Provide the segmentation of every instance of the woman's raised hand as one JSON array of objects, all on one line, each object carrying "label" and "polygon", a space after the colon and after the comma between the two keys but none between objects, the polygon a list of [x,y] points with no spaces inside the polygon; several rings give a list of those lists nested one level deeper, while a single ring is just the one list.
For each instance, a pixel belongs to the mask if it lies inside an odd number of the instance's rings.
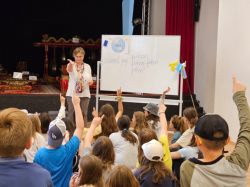
[{"label": "woman's raised hand", "polygon": [[73,60],[67,59],[67,62],[68,60],[70,64],[74,65],[76,63],[72,61]]}]

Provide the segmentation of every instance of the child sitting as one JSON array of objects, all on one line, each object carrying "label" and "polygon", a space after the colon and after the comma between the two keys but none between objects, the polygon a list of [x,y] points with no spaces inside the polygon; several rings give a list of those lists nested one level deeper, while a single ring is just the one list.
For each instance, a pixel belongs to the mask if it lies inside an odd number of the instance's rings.
[{"label": "child sitting", "polygon": [[41,124],[38,116],[36,115],[30,115],[29,117],[32,123],[32,144],[30,148],[31,149],[26,149],[25,148],[24,153],[26,157],[28,162],[33,162],[36,152],[41,148],[45,147],[46,146],[46,142],[44,137],[41,134]]},{"label": "child sitting", "polygon": [[[153,103],[148,103],[144,108],[143,106],[145,116],[146,116],[147,121],[150,127],[157,135],[158,139],[160,138],[161,129],[160,118],[158,112],[159,114],[159,109],[158,105],[157,105]],[[170,87],[169,86],[167,90],[163,92],[161,99],[162,103],[164,103],[165,95],[166,93],[170,91]]]},{"label": "child sitting", "polygon": [[[171,117],[170,121],[169,128],[172,128],[174,132],[173,138],[172,139],[171,144],[174,144],[181,136],[188,128],[188,127],[184,122],[184,121],[183,117],[180,117],[176,115],[175,115]],[[179,149],[182,147],[178,146],[177,148]]]},{"label": "child sitting", "polygon": [[104,118],[104,114],[101,118],[99,117],[95,117],[92,122],[85,139],[84,142],[84,147],[82,152],[82,156],[89,155],[94,155],[101,159],[102,163],[103,178],[105,183],[108,178],[112,169],[114,168],[115,154],[113,145],[111,141],[108,137],[104,136],[99,137],[96,141],[94,145],[91,150],[91,143],[93,139],[93,135],[95,130],[98,125],[102,123],[102,119]]},{"label": "child sitting", "polygon": [[184,119],[184,123],[188,125],[189,128],[187,129],[177,141],[169,146],[169,149],[177,148],[178,146],[185,147],[190,143],[190,137],[193,132],[194,132],[195,124],[198,119],[197,110],[192,107],[188,107],[190,108],[186,108],[183,112]]},{"label": "child sitting", "polygon": [[120,165],[118,166],[117,166],[112,170],[108,179],[105,185],[105,187],[140,187],[140,186],[137,180],[134,176],[130,169],[126,166],[124,165]]},{"label": "child sitting", "polygon": [[162,160],[164,155],[164,151],[161,143],[153,139],[149,142],[142,145],[143,152],[144,156],[141,165],[141,169],[140,169],[134,173],[135,176],[139,182],[141,187],[151,187],[156,186],[163,187],[175,187],[175,183],[174,176],[172,172],[165,164]]},{"label": "child sitting", "polygon": [[48,142],[48,134],[47,134],[50,122],[52,121],[51,116],[46,112],[44,112],[40,114],[39,117],[41,123],[41,127],[42,135],[45,139],[46,143],[47,146]]},{"label": "child sitting", "polygon": [[133,133],[134,132],[136,135],[140,135],[139,134],[141,130],[146,128],[150,129],[150,128],[144,113],[140,111],[136,111],[138,112],[134,112],[132,120],[132,124],[133,123],[135,124],[134,129]]},{"label": "child sitting", "polygon": [[24,161],[23,153],[25,148],[28,149],[32,146],[32,125],[31,121],[27,115],[23,112],[18,109],[12,108],[1,110],[0,115],[0,163],[0,187],[11,186],[25,186],[48,187],[53,187],[53,185],[50,174],[47,170],[36,164]]},{"label": "child sitting", "polygon": [[62,120],[57,118],[50,123],[49,129],[48,146],[39,150],[35,156],[34,162],[38,164],[48,170],[51,174],[52,179],[55,187],[68,186],[71,177],[73,173],[72,171],[73,159],[79,147],[80,142],[82,134],[84,128],[84,124],[82,115],[80,107],[80,100],[75,94],[73,90],[72,104],[73,102],[75,110],[76,116],[76,129],[73,137],[65,144],[67,145],[62,145],[63,140],[65,137],[66,128],[65,124]]},{"label": "child sitting", "polygon": [[103,187],[104,184],[102,176],[102,164],[101,160],[97,157],[93,155],[86,155],[80,159],[79,168],[79,175],[73,175],[70,181],[70,187],[76,187],[74,186],[85,187]]},{"label": "child sitting", "polygon": [[[162,104],[162,101],[159,109],[160,117],[160,121],[162,126],[161,131],[161,135],[159,139],[159,141],[162,145],[164,151],[164,155],[163,160],[166,166],[171,170],[172,168],[172,159],[171,159],[169,147],[168,140],[167,123],[165,114],[166,108],[166,106]],[[136,168],[132,170],[133,173],[140,169],[143,158],[143,154],[142,145],[154,139],[158,141],[158,139],[156,133],[150,129],[144,128],[146,129],[141,130],[141,131],[138,137],[139,138],[138,157],[137,164]]]},{"label": "child sitting", "polygon": [[233,78],[233,99],[237,107],[239,113],[240,129],[237,142],[233,151],[230,156],[223,157],[223,147],[230,141],[228,124],[221,116],[214,114],[206,114],[197,121],[195,131],[195,137],[199,150],[204,154],[204,159],[199,159],[193,158],[185,161],[182,165],[180,174],[182,187],[187,187],[191,186],[195,187],[207,185],[208,186],[247,186],[247,173],[249,166],[250,158],[249,160],[250,150],[250,109],[245,95],[246,87],[243,83],[237,82],[234,73]]},{"label": "child sitting", "polygon": [[136,165],[138,150],[138,138],[136,134],[130,131],[129,130],[130,124],[130,120],[128,116],[121,116],[118,120],[117,124],[119,129],[119,132],[113,133],[109,136],[109,138],[113,144],[115,153],[115,165],[125,165],[131,169],[135,169]]}]

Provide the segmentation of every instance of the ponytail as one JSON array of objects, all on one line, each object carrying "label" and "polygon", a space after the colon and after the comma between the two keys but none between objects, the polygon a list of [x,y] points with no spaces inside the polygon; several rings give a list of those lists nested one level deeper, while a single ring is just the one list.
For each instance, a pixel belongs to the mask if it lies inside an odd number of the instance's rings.
[{"label": "ponytail", "polygon": [[188,127],[184,122],[184,121],[183,117],[180,117],[176,115],[175,115],[171,117],[172,123],[174,127],[178,132],[179,130],[182,135],[188,128]]},{"label": "ponytail", "polygon": [[183,112],[183,116],[184,116],[190,121],[191,127],[192,128],[193,128],[198,120],[198,117],[196,109],[192,107],[188,107],[190,108],[186,108]]},{"label": "ponytail", "polygon": [[122,115],[118,120],[117,122],[118,128],[122,131],[121,136],[134,145],[136,142],[137,144],[137,138],[132,134],[133,133],[129,131],[130,123],[130,118],[126,115]]},{"label": "ponytail", "polygon": [[128,130],[123,130],[121,136],[134,145],[136,142],[137,144],[137,138],[132,134],[133,133]]}]

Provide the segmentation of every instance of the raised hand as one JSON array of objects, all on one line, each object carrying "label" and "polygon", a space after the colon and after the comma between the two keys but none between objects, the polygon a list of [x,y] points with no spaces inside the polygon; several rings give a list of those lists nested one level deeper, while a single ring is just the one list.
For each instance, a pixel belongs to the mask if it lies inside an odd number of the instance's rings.
[{"label": "raised hand", "polygon": [[67,62],[68,60],[70,64],[74,65],[76,63],[74,62],[70,59],[67,59]]},{"label": "raised hand", "polygon": [[76,185],[75,186],[75,181],[78,176],[79,175],[73,175],[70,180],[69,187],[75,187]]},{"label": "raised hand", "polygon": [[60,93],[60,99],[61,105],[65,106],[65,97],[63,97]]},{"label": "raised hand", "polygon": [[165,97],[165,94],[169,92],[170,91],[170,87],[168,87],[168,89],[164,91],[163,92],[162,97],[166,98]]},{"label": "raised hand", "polygon": [[80,105],[80,98],[76,96],[75,95],[75,90],[73,90],[72,102],[74,106],[79,105]]},{"label": "raised hand", "polygon": [[233,77],[233,93],[235,93],[241,91],[246,91],[246,85],[245,85],[242,83],[238,81],[236,81],[236,76],[234,72]]},{"label": "raised hand", "polygon": [[91,126],[92,126],[96,127],[102,123],[102,118],[103,120],[104,116],[103,114],[102,117],[94,117],[94,119],[92,121]]},{"label": "raised hand", "polygon": [[120,89],[117,89],[117,96],[121,96],[122,95],[121,86]]},{"label": "raised hand", "polygon": [[95,108],[94,106],[93,108],[93,112],[92,113],[93,117],[98,117],[98,113]]},{"label": "raised hand", "polygon": [[162,102],[162,99],[161,102],[159,109],[159,113],[165,113],[165,112],[167,108]]}]

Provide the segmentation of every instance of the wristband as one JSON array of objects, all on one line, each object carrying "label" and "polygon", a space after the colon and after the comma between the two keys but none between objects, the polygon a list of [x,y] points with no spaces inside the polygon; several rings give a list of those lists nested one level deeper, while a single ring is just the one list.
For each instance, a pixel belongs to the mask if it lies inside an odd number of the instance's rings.
[{"label": "wristband", "polygon": [[119,96],[118,95],[115,99],[115,100],[119,100],[123,101],[125,99],[123,97]]}]

